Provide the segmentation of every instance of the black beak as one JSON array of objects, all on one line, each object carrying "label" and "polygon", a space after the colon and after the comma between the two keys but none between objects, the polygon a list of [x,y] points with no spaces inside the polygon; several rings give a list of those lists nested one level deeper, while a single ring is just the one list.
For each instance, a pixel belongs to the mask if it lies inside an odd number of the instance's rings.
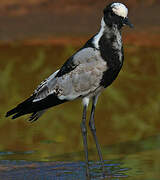
[{"label": "black beak", "polygon": [[133,28],[134,27],[132,23],[130,22],[128,17],[127,17],[123,19],[123,24],[126,25],[127,25],[131,28]]}]

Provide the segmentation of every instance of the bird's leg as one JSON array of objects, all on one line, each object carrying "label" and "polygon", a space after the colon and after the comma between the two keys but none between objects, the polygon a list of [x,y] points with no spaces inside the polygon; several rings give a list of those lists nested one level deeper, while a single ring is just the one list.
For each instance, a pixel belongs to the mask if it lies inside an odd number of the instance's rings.
[{"label": "bird's leg", "polygon": [[89,177],[89,168],[88,153],[88,149],[87,138],[87,134],[86,121],[87,106],[89,105],[85,104],[84,104],[83,113],[81,125],[82,134],[83,140],[84,149],[85,153],[86,167],[87,168],[86,171],[86,176]]},{"label": "bird's leg", "polygon": [[93,97],[92,107],[91,112],[89,124],[90,129],[92,133],[94,140],[96,144],[96,147],[98,152],[99,158],[102,164],[102,169],[104,173],[104,161],[102,155],[101,149],[99,144],[98,141],[96,134],[95,122],[94,119],[95,109],[98,98],[98,95],[97,95]]}]

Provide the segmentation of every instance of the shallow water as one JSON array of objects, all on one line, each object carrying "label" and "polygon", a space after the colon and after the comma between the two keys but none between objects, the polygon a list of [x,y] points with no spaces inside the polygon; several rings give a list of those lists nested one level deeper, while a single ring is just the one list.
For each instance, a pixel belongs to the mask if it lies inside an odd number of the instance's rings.
[{"label": "shallow water", "polygon": [[[0,45],[0,52],[0,125],[0,179],[27,179],[28,175],[32,179],[44,179],[44,175],[48,179],[85,179],[85,167],[80,125],[82,109],[80,101],[76,101],[55,107],[51,109],[40,119],[34,123],[26,122],[27,116],[14,121],[9,119],[4,118],[5,112],[30,95],[38,84],[63,64],[63,63],[78,47],[67,46],[37,45],[32,46],[19,44],[14,44],[10,45]],[[135,46],[132,44],[125,46],[125,61],[124,66],[117,80],[103,93],[99,99],[96,110],[96,121],[97,135],[101,145],[106,167],[107,179],[129,179],[154,180],[160,178],[160,129],[159,113],[160,101],[160,85],[159,81],[160,77],[160,53],[159,48]],[[99,164],[94,142],[89,131],[88,135],[89,147],[89,158],[91,162],[90,166],[92,179],[100,179],[102,175]]]},{"label": "shallow water", "polygon": [[[37,162],[17,161],[12,161],[4,160],[6,161],[1,161],[0,165],[1,169],[0,176],[1,179],[13,179],[16,177],[17,180],[22,179],[45,179],[49,180],[50,179],[71,180],[82,180],[86,179],[85,170],[85,163],[83,162],[46,162]],[[111,162],[112,161],[109,161],[105,162],[105,171],[108,173],[105,175],[102,174],[101,169],[100,163],[96,162],[91,162],[90,165],[90,179],[102,179],[107,178],[115,180],[116,179],[120,179],[128,177],[128,176],[124,174],[128,169],[126,168],[120,168],[120,164]]]}]

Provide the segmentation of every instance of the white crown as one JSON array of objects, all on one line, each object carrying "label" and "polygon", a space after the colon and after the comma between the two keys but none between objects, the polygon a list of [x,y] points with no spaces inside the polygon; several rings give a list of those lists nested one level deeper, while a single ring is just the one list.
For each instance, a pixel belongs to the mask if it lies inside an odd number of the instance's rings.
[{"label": "white crown", "polygon": [[125,18],[126,16],[127,18],[128,12],[128,8],[127,10],[126,6],[121,3],[114,3],[110,6],[112,7],[112,11],[117,15]]}]

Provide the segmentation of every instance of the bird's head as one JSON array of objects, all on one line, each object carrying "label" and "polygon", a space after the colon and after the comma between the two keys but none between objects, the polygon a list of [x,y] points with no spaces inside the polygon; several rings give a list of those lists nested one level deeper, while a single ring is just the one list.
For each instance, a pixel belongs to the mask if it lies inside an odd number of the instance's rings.
[{"label": "bird's head", "polygon": [[128,10],[126,6],[124,4],[120,3],[112,3],[110,4],[105,8],[103,12],[104,12],[104,20],[105,24],[111,27],[114,25],[117,25],[119,29],[123,27],[125,25],[127,25],[132,28],[133,26],[130,22],[128,18]]}]

